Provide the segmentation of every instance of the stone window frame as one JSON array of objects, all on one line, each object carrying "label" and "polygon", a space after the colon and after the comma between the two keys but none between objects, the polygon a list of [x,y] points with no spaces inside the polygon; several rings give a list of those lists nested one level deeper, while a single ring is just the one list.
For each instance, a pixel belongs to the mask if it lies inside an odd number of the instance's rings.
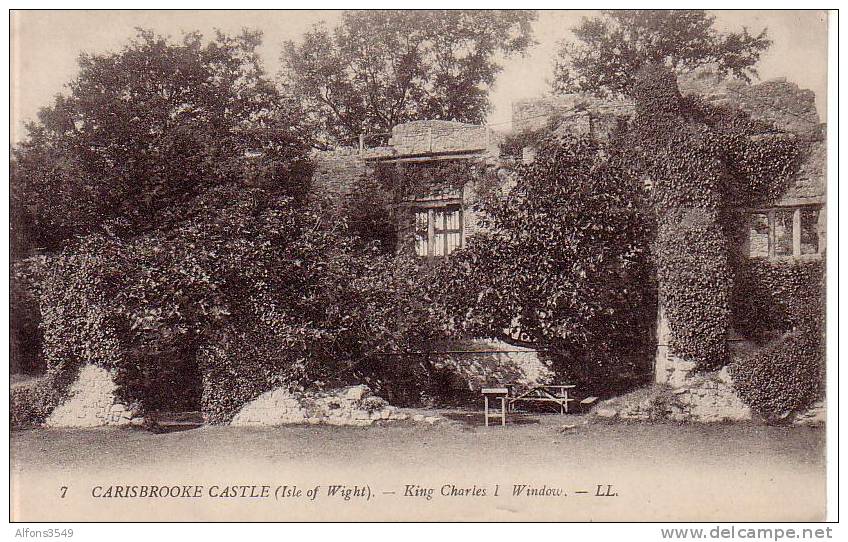
[{"label": "stone window frame", "polygon": [[[426,209],[427,215],[427,254],[420,254],[416,245],[415,250],[416,255],[421,258],[432,259],[449,256],[451,252],[464,246],[466,237],[464,225],[464,208],[461,197],[453,197],[451,198],[423,199],[411,201],[406,204],[410,212],[413,224],[413,231],[417,226],[418,215]],[[446,223],[448,214],[447,210],[458,211],[458,228],[448,228]],[[437,233],[444,233],[444,241],[443,254],[435,255],[435,238]],[[448,250],[448,237],[450,233],[459,234],[459,242],[452,250]],[[438,210],[442,210],[443,222],[442,227],[437,230],[434,217]],[[415,236],[415,230],[413,236],[413,242],[416,243]]]},{"label": "stone window frame", "polygon": [[[806,204],[778,206],[763,208],[756,208],[748,210],[747,214],[749,218],[748,225],[746,232],[744,252],[747,257],[753,259],[788,260],[820,259],[825,251],[825,236],[823,230],[823,204],[815,203]],[[753,215],[767,215],[768,221],[768,255],[751,255],[750,250],[750,226],[752,225]],[[806,210],[812,210],[818,212],[816,227],[816,231],[818,239],[816,252],[803,254],[801,250],[801,213]],[[778,212],[792,212],[792,254],[776,254],[776,216]]]}]

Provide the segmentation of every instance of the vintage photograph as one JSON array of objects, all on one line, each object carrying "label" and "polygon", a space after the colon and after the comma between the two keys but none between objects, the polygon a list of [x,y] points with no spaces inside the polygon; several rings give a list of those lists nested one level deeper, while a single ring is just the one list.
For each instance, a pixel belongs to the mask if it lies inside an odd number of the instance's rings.
[{"label": "vintage photograph", "polygon": [[14,522],[566,521],[571,522],[820,522],[827,517],[826,405],[835,405],[836,386],[826,389],[825,367],[837,359],[825,346],[828,139],[828,16],[828,11],[611,10],[605,11],[481,10],[73,10],[10,10],[10,413],[10,520]]}]

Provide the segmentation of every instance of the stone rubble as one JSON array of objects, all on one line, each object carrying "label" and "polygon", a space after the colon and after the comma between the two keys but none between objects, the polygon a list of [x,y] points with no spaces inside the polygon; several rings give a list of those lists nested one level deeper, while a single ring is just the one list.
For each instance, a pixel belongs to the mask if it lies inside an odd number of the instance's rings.
[{"label": "stone rubble", "polygon": [[[705,373],[694,373],[687,367],[684,371],[674,371],[675,377],[671,381],[656,385],[648,391],[649,395],[644,398],[644,392],[616,398],[601,402],[594,411],[595,416],[602,418],[618,418],[626,420],[661,420],[709,423],[735,421],[746,421],[752,419],[752,411],[738,396],[733,388],[732,381],[727,368],[715,372]],[[679,377],[684,374],[689,375],[684,379]]]},{"label": "stone rubble", "polygon": [[[372,395],[371,391],[365,384],[340,389],[315,393],[293,393],[285,388],[279,388],[265,393],[243,406],[229,424],[235,426],[274,426],[294,424],[353,426],[368,426],[376,422],[409,420],[410,415],[389,404],[382,398]],[[441,417],[416,414],[411,417],[413,421],[432,424],[442,421]]]},{"label": "stone rubble", "polygon": [[44,425],[48,427],[87,427],[125,425],[132,424],[136,418],[132,409],[118,401],[115,396],[116,385],[109,371],[93,364],[89,364],[82,367],[76,380],[70,387],[67,397],[63,403],[56,407],[47,419]]}]

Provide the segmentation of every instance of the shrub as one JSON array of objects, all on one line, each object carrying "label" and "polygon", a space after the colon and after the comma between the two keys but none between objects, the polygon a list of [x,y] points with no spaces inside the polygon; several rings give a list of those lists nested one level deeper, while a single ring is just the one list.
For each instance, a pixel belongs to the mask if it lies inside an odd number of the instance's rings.
[{"label": "shrub", "polygon": [[203,346],[198,353],[198,363],[202,379],[201,409],[206,422],[216,424],[228,423],[243,405],[269,390],[286,385],[296,385],[300,380],[298,373],[298,360],[287,351],[286,346],[276,341],[274,336],[257,336],[233,330],[228,330],[219,336],[215,342]]},{"label": "shrub", "polygon": [[12,429],[21,429],[40,425],[44,422],[51,410],[50,405],[53,391],[46,377],[42,377],[10,386],[10,424]]},{"label": "shrub", "polygon": [[63,399],[69,386],[78,373],[70,368],[63,370],[52,370],[40,377],[20,383],[12,385],[10,389],[10,428],[14,430],[38,426],[45,422],[53,410]]},{"label": "shrub", "polygon": [[821,334],[813,331],[799,330],[788,335],[754,355],[736,360],[729,367],[734,380],[734,385],[741,398],[755,410],[767,418],[775,418],[789,412],[805,408],[824,394],[824,349]]},{"label": "shrub", "polygon": [[200,197],[192,210],[194,217],[168,232],[157,231],[128,240],[107,232],[84,238],[51,260],[41,299],[44,317],[46,359],[51,367],[93,363],[116,372],[117,395],[127,403],[138,402],[146,409],[185,407],[175,389],[185,394],[199,396],[200,375],[192,374],[197,350],[232,311],[243,315],[262,274],[269,275],[267,255],[276,248],[274,241],[295,231],[293,212],[280,212],[287,209],[285,199],[276,206],[258,190],[232,190],[223,188]]}]

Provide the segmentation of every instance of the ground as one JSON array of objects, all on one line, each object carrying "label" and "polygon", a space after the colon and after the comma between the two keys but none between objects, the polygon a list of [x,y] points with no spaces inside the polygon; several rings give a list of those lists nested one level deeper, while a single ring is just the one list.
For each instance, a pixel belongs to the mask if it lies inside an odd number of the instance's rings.
[{"label": "ground", "polygon": [[[509,520],[777,520],[794,521],[822,519],[825,499],[824,429],[801,427],[771,427],[753,424],[693,425],[597,422],[586,415],[549,415],[515,416],[508,427],[484,427],[478,412],[441,411],[450,421],[435,424],[398,422],[366,427],[294,426],[271,428],[210,427],[160,434],[125,428],[27,430],[13,433],[11,443],[13,506],[19,519],[206,520],[376,519]],[[305,491],[320,485],[317,499],[184,498],[158,499],[93,498],[92,491],[99,485],[190,484],[210,486],[247,485],[296,486]],[[371,501],[326,496],[329,484],[367,485],[372,495]],[[514,486],[524,484],[541,489],[562,489],[562,496],[513,496]],[[450,496],[451,488],[485,489],[486,495]],[[426,499],[427,488],[433,488],[432,499]]]}]

